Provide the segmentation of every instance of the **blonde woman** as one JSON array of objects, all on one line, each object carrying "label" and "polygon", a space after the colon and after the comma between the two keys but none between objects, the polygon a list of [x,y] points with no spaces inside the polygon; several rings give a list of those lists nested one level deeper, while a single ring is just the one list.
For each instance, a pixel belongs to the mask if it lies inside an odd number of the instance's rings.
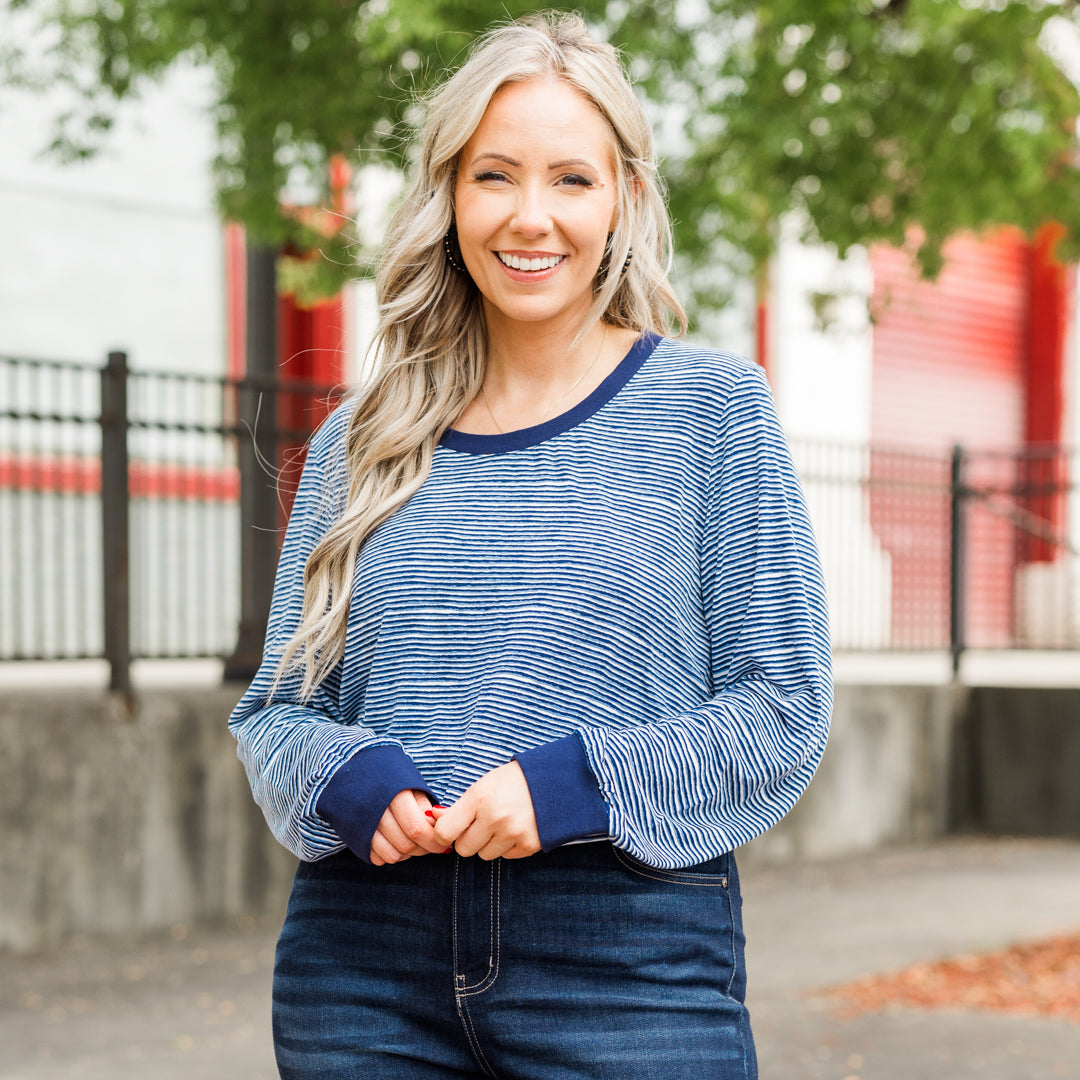
[{"label": "blonde woman", "polygon": [[738,878],[731,850],[774,824],[803,792],[824,749],[831,697],[823,588],[805,507],[761,371],[742,359],[661,336],[684,317],[666,277],[669,231],[646,122],[612,48],[591,40],[578,17],[534,17],[491,31],[428,104],[414,184],[389,228],[379,274],[378,374],[314,437],[281,555],[263,667],[230,720],[254,793],[277,837],[301,859],[278,949],[274,987],[275,1044],[282,1078],[738,1078],[757,1075],[747,1013]]}]

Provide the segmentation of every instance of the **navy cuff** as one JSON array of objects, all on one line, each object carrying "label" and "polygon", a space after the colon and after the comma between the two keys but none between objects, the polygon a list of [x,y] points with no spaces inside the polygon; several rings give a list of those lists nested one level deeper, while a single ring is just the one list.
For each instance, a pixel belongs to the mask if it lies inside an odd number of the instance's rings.
[{"label": "navy cuff", "polygon": [[608,808],[589,764],[582,741],[575,733],[519,753],[515,757],[526,778],[533,804],[542,850],[547,852],[571,841],[609,836],[609,817]]},{"label": "navy cuff", "polygon": [[315,811],[334,828],[340,838],[354,854],[364,861],[370,863],[371,842],[381,817],[395,796],[403,790],[413,789],[425,792],[434,804],[437,800],[412,760],[400,746],[385,744],[361,750],[338,768],[317,800]]}]

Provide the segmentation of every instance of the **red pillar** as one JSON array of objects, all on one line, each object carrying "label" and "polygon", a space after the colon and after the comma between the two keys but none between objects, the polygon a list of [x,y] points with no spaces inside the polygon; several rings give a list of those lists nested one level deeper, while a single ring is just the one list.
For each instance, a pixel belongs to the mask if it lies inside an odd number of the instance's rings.
[{"label": "red pillar", "polygon": [[[278,296],[278,371],[284,385],[278,396],[278,430],[293,434],[282,441],[278,464],[284,481],[281,485],[283,511],[287,514],[309,437],[333,408],[334,402],[328,399],[325,389],[341,385],[344,380],[346,347],[344,302],[341,293],[331,298],[302,306],[291,293]],[[348,188],[353,172],[343,157],[336,155],[330,160],[329,177],[331,193],[331,208],[305,208],[296,212],[326,235],[333,235],[347,220]],[[304,384],[291,392],[288,386],[290,382]],[[320,259],[317,252],[297,255]],[[311,386],[320,388],[321,392],[312,392]]]},{"label": "red pillar", "polygon": [[[1064,527],[1065,507],[1066,462],[1060,451],[1063,433],[1065,349],[1068,300],[1074,275],[1069,268],[1055,257],[1055,249],[1064,232],[1062,225],[1051,223],[1038,229],[1031,246],[1028,305],[1027,355],[1025,391],[1024,434],[1026,448],[1031,456],[1024,471],[1024,481],[1029,490],[1024,508],[1037,519],[1041,533],[1059,535]],[[1047,536],[1029,535],[1021,549],[1021,560],[1025,562],[1054,561],[1058,547]]]},{"label": "red pillar", "polygon": [[232,379],[239,379],[244,375],[246,368],[246,243],[244,227],[236,222],[225,224],[224,235],[225,258],[226,324],[226,375]]}]

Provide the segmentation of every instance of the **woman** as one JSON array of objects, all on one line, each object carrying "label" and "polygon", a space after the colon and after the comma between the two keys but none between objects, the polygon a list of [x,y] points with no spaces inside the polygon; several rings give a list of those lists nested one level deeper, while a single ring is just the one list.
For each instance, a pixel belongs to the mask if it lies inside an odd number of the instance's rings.
[{"label": "woman", "polygon": [[776,823],[803,791],[823,750],[831,701],[823,590],[803,500],[760,371],[747,361],[658,336],[682,311],[664,276],[669,234],[646,122],[611,48],[591,41],[577,17],[532,18],[492,31],[428,105],[415,184],[390,226],[378,279],[380,368],[375,380],[329,419],[313,440],[281,556],[263,667],[230,720],[256,796],[274,832],[301,860],[278,950],[274,988],[275,1044],[282,1077],[746,1078],[757,1074],[746,1009],[738,881],[731,849]]}]

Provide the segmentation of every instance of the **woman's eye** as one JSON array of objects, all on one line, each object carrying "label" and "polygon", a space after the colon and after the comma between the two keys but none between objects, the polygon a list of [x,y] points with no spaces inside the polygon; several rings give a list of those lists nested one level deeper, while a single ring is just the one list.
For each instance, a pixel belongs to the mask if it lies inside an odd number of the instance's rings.
[{"label": "woman's eye", "polygon": [[594,183],[589,179],[577,174],[569,174],[560,178],[560,182],[567,185],[573,186],[592,187]]},{"label": "woman's eye", "polygon": [[494,170],[489,170],[478,173],[474,175],[474,180],[478,182],[495,181],[505,180],[505,174]]}]

